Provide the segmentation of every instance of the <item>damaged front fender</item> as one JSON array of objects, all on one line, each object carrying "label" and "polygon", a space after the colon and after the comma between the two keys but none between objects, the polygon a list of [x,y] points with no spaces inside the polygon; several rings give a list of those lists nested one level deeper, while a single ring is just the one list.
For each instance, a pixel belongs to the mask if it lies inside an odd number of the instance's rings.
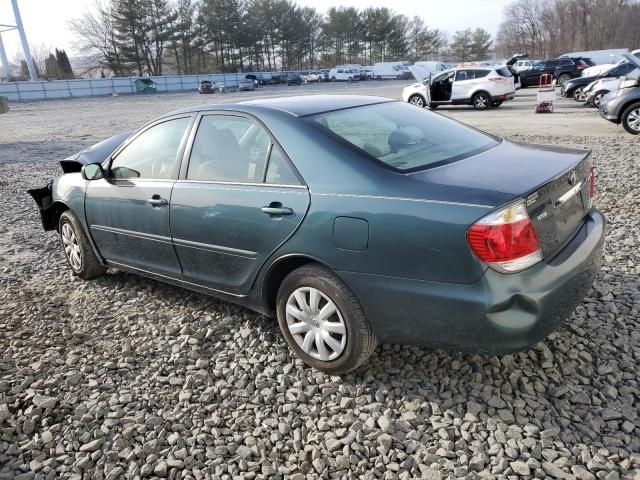
[{"label": "damaged front fender", "polygon": [[31,189],[27,191],[38,205],[42,223],[44,230],[54,230],[56,227],[56,218],[59,207],[53,202],[52,186],[53,182],[49,182],[49,184],[45,187],[35,189]]}]

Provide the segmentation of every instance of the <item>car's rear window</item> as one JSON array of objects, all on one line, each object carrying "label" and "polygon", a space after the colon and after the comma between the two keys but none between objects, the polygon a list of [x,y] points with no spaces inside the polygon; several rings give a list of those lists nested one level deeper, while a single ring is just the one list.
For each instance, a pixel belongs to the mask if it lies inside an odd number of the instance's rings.
[{"label": "car's rear window", "polygon": [[513,76],[512,75],[510,71],[507,67],[500,67],[502,68],[497,68],[496,71],[500,76],[509,78]]},{"label": "car's rear window", "polygon": [[407,172],[435,166],[465,158],[496,146],[499,142],[492,137],[448,118],[425,110],[403,102],[388,102],[317,114],[310,117],[312,122],[392,168]]}]

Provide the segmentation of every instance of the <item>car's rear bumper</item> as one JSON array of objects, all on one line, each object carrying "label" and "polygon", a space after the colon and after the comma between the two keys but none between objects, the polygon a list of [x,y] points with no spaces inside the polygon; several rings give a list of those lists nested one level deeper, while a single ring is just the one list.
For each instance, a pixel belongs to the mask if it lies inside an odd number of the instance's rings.
[{"label": "car's rear bumper", "polygon": [[500,94],[492,95],[492,101],[506,101],[513,100],[515,97],[515,91],[511,92],[503,93]]},{"label": "car's rear bumper", "polygon": [[450,284],[345,272],[337,272],[351,286],[381,342],[421,344],[434,347],[493,354],[501,354],[525,349],[543,339],[562,324],[586,295],[592,285],[601,262],[606,220],[598,210],[591,209],[582,227],[565,247],[553,260],[543,262],[517,274],[504,275],[489,269],[479,281],[473,284]]}]

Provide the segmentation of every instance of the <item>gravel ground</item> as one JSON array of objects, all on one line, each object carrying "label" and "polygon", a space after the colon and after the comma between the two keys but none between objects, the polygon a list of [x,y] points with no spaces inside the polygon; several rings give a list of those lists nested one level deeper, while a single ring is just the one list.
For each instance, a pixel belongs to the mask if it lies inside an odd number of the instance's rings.
[{"label": "gravel ground", "polygon": [[[640,479],[640,388],[640,169],[637,138],[616,135],[558,136],[513,136],[515,140],[592,148],[598,174],[598,204],[610,221],[605,265],[590,294],[561,329],[527,352],[502,357],[469,355],[387,345],[379,347],[366,367],[341,378],[307,368],[290,353],[274,322],[242,308],[211,298],[117,271],[88,283],[71,276],[55,234],[41,231],[36,210],[25,189],[44,184],[60,170],[53,160],[142,119],[175,107],[184,97],[164,96],[150,111],[138,112],[133,97],[128,117],[121,97],[113,110],[103,109],[98,127],[82,111],[96,112],[101,100],[23,104],[0,118],[0,193],[5,205],[0,210],[0,479],[65,478],[347,478],[491,478]],[[523,113],[515,110],[513,120],[523,121]],[[503,123],[497,122],[493,133],[500,133]]]}]

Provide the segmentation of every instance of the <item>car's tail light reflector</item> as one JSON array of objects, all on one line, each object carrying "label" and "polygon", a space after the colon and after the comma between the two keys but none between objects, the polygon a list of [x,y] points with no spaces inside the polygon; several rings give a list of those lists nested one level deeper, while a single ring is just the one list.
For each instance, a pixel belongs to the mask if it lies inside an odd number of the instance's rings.
[{"label": "car's tail light reflector", "polygon": [[528,215],[524,201],[520,201],[481,219],[470,227],[467,233],[467,240],[470,247],[480,260],[499,272],[506,273],[514,273],[525,269],[541,261],[543,257],[537,235]]},{"label": "car's tail light reflector", "polygon": [[508,81],[507,78],[503,77],[489,77],[488,80],[493,82],[500,83],[504,83]]}]

